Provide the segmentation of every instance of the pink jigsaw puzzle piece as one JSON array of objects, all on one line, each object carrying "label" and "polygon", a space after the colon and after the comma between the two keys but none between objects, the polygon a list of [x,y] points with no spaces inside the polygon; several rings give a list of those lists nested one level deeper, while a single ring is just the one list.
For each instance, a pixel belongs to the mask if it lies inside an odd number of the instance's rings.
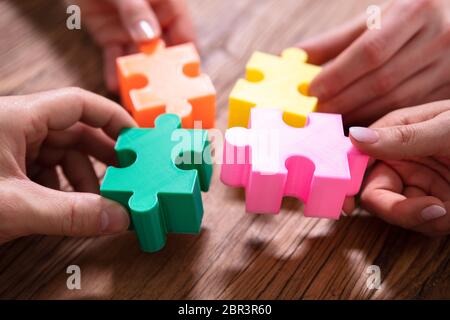
[{"label": "pink jigsaw puzzle piece", "polygon": [[353,147],[349,139],[343,133],[341,114],[309,113],[307,124],[304,128],[289,127],[282,119],[282,111],[276,109],[254,108],[251,112],[250,128],[235,127],[227,130],[225,138],[224,155],[221,174],[221,180],[227,185],[246,188],[246,208],[248,212],[263,213],[279,213],[283,196],[294,196],[305,202],[304,212],[305,216],[337,219],[340,215],[345,197],[356,194],[359,190],[367,163],[369,158]]}]

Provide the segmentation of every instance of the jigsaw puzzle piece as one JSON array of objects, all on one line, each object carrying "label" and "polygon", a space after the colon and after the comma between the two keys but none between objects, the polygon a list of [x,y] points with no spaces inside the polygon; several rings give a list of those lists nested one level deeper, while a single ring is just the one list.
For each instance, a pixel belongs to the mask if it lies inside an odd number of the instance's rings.
[{"label": "jigsaw puzzle piece", "polygon": [[[248,212],[265,213],[277,213],[280,209],[283,196],[293,196],[305,201],[304,212],[305,216],[321,217],[337,219],[340,214],[345,197],[356,194],[359,190],[367,163],[368,157],[358,151],[344,134],[340,115],[333,114],[311,113],[308,117],[307,125],[303,128],[295,128],[287,125],[283,120],[283,112],[277,109],[255,108],[251,110],[250,129],[235,127],[227,130],[225,137],[224,156],[221,174],[221,179],[225,184],[236,187],[242,186],[246,188],[246,207]],[[268,139],[272,139],[268,144]]]},{"label": "jigsaw puzzle piece", "polygon": [[[171,114],[163,114],[156,119],[156,127],[152,129],[142,128],[124,129],[117,142],[116,147],[120,168],[108,167],[101,189],[101,194],[110,199],[117,201],[130,211],[132,224],[137,234],[142,250],[148,252],[155,252],[164,246],[167,233],[199,233],[203,214],[203,208],[200,190],[204,191],[208,190],[212,173],[212,167],[209,152],[209,143],[207,139],[207,131],[180,129],[181,123],[178,116]],[[192,161],[197,159],[201,161]]]},{"label": "jigsaw puzzle piece", "polygon": [[313,79],[320,71],[320,67],[306,63],[307,59],[307,55],[303,50],[295,48],[290,48],[283,51],[281,57],[259,52],[254,53],[246,66],[246,79],[241,79],[237,82],[230,95],[229,102],[229,127],[233,127],[237,126],[244,127],[248,126],[250,111],[253,107],[264,107],[277,108],[284,111],[283,118],[287,124],[296,127],[302,127],[305,123],[307,115],[311,112],[315,110],[318,98],[307,96],[308,86]]},{"label": "jigsaw puzzle piece", "polygon": [[117,58],[117,67],[122,99],[123,104],[131,113],[141,127],[153,127],[155,118],[162,113],[174,113],[182,118],[182,127],[187,128],[193,128],[194,121],[201,121],[203,128],[214,128],[215,112],[215,88],[207,75],[201,73],[200,66],[200,59],[194,45],[190,43],[166,48],[164,42],[160,41],[141,47],[142,53]]}]

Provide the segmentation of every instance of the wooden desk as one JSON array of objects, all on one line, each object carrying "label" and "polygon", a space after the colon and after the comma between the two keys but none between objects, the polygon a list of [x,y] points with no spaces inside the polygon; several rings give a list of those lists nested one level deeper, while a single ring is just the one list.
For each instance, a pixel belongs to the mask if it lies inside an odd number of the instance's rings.
[{"label": "wooden desk", "polygon": [[[449,238],[432,240],[387,224],[369,215],[341,219],[337,222],[303,218],[301,212],[301,203],[292,199],[286,200],[279,216],[260,216],[245,214],[243,193],[224,186],[219,180],[216,166],[210,193],[203,194],[205,210],[203,229],[199,236],[169,236],[167,246],[157,254],[141,254],[134,233],[92,239],[71,239],[56,237],[28,237],[0,246],[0,298],[36,298],[69,299],[111,298],[122,299],[222,298],[333,299],[358,298],[450,298],[450,251]],[[357,14],[364,14],[367,5],[380,2],[372,0],[300,0],[284,1],[274,0],[244,1],[196,0],[189,3],[196,22],[205,71],[211,75],[218,92],[218,128],[225,129],[227,114],[227,97],[232,86],[243,73],[245,63],[255,49],[276,53],[300,40],[334,27]],[[0,95],[27,93],[45,89],[74,85],[105,94],[101,73],[100,54],[84,31],[70,31],[65,28],[66,10],[56,1],[44,0],[22,1],[5,0],[0,3]],[[68,291],[66,268],[73,264],[80,265],[82,290]],[[366,271],[371,264],[381,267],[382,284],[379,290],[368,289],[366,282],[370,275]]]}]

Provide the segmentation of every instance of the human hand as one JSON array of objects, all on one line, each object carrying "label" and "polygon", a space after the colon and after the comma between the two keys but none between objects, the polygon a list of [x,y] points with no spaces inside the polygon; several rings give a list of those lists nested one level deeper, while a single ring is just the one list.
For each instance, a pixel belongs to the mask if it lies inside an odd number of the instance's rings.
[{"label": "human hand", "polygon": [[[419,106],[401,109],[392,112],[373,124],[370,128],[354,127],[350,128],[350,137],[352,142],[358,149],[372,157],[379,160],[374,165],[363,186],[361,196],[361,206],[376,215],[388,222],[429,235],[446,235],[450,233],[450,99]],[[343,211],[350,212],[352,207],[347,200],[347,207]]]},{"label": "human hand", "polygon": [[[126,230],[129,224],[128,212],[117,203],[95,194],[99,192],[98,180],[88,155],[108,164],[115,163],[114,141],[122,127],[133,127],[137,125],[123,108],[110,100],[78,88],[67,88],[28,95],[0,97],[0,243],[26,235],[37,234],[76,236],[89,236],[114,233]],[[59,165],[76,192],[67,192],[59,191],[59,181],[56,169]]]},{"label": "human hand", "polygon": [[162,35],[169,44],[177,44],[185,42],[195,41],[195,34],[193,25],[184,0],[76,0],[75,3],[79,5],[82,13],[83,21],[96,42],[103,49],[104,71],[104,77],[108,90],[117,91],[118,85],[115,67],[115,61],[117,57],[136,52],[136,45],[141,43],[150,41]]},{"label": "human hand", "polygon": [[394,0],[383,7],[381,15],[381,29],[367,30],[365,15],[333,31],[298,45],[309,53],[310,62],[317,64],[328,63],[310,85],[309,94],[319,97],[319,110],[325,112],[340,113],[344,115],[344,121],[348,124],[367,125],[394,109],[436,101],[450,98],[450,26],[449,19],[445,12],[443,0]]}]

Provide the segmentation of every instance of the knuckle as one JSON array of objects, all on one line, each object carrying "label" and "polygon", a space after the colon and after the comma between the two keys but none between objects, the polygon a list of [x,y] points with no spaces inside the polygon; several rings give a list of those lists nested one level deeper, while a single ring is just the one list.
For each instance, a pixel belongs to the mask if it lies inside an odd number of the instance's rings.
[{"label": "knuckle", "polygon": [[424,10],[429,11],[433,11],[438,8],[439,8],[441,4],[441,0],[414,0],[413,3],[413,7],[416,12],[418,12],[422,13]]},{"label": "knuckle", "polygon": [[77,98],[81,98],[86,92],[86,90],[76,86],[71,86],[73,87],[68,87],[60,90],[63,90],[63,94]]},{"label": "knuckle", "polygon": [[409,126],[405,125],[407,126],[401,126],[393,127],[393,133],[395,140],[399,142],[402,145],[414,145],[414,144],[416,140],[416,134],[414,129]]},{"label": "knuckle", "polygon": [[385,60],[386,44],[384,39],[380,37],[373,37],[365,41],[362,46],[362,50],[366,60],[370,67],[377,67],[381,65]]},{"label": "knuckle", "polygon": [[[407,116],[407,114],[405,114],[404,109],[395,109],[388,114],[389,118],[392,122],[393,123],[395,123],[399,125],[405,125],[409,124]],[[393,99],[389,101],[391,102],[395,100],[396,99]],[[400,101],[399,97],[398,99],[397,97],[397,101]]]},{"label": "knuckle", "polygon": [[431,5],[431,3],[435,0],[400,0],[402,1],[398,1],[399,7],[401,9],[409,15],[414,15],[429,9]]},{"label": "knuckle", "polygon": [[62,95],[64,95],[66,100],[78,105],[84,105],[86,101],[87,97],[90,93],[86,90],[79,87],[73,86],[74,87],[70,87],[62,89],[63,91]]},{"label": "knuckle", "polygon": [[372,90],[377,95],[383,95],[387,93],[393,88],[395,79],[392,73],[384,71],[385,72],[379,72],[375,77]]},{"label": "knuckle", "polygon": [[[329,96],[335,95],[338,90],[338,88],[336,84],[330,81],[326,80],[322,82],[323,89],[324,88],[326,88],[326,94],[327,92]],[[335,79],[341,79],[341,76],[338,74],[337,73]],[[336,83],[344,83],[341,81],[336,81]]]},{"label": "knuckle", "polygon": [[323,88],[326,88],[326,92],[329,96],[334,95],[339,92],[340,88],[341,88],[342,84],[347,83],[347,79],[346,74],[343,73],[340,67],[335,67],[331,69],[328,69],[328,71],[320,80],[321,83]]},{"label": "knuckle", "polygon": [[61,231],[63,235],[88,236],[96,233],[101,223],[101,213],[102,209],[101,200],[101,196],[93,194],[91,195],[85,195],[81,198],[75,197],[70,202],[69,212],[64,217]]},{"label": "knuckle", "polygon": [[75,224],[76,215],[75,212],[75,206],[76,206],[74,202],[71,202],[69,210],[70,210],[68,214],[65,214],[62,220],[61,227],[61,231],[60,233],[65,236],[70,236],[74,234]]},{"label": "knuckle", "polygon": [[27,125],[27,129],[28,129],[35,134],[31,135],[27,135],[29,145],[33,144],[33,142],[40,141],[40,138],[47,135],[48,131],[47,123],[43,120],[44,117],[42,113],[37,112],[37,109],[34,109],[34,112],[29,112],[29,120]]},{"label": "knuckle", "polygon": [[71,93],[75,95],[81,95],[86,92],[85,91],[85,90],[80,87],[76,86],[73,86],[68,88],[69,93]]},{"label": "knuckle", "polygon": [[444,28],[444,32],[443,30],[440,40],[440,43],[444,50],[447,48],[447,50],[450,46],[450,23],[447,23]]}]

